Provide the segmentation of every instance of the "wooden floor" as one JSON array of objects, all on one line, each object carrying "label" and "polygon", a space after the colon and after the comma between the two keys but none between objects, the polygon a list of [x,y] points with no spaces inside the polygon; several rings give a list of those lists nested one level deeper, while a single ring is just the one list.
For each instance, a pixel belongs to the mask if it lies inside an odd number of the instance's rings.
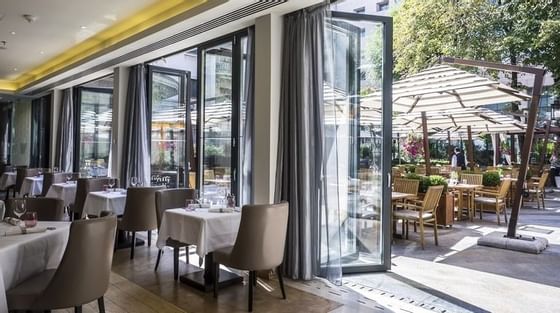
[{"label": "wooden floor", "polygon": [[[137,247],[134,261],[129,259],[129,250],[121,250],[116,252],[113,263],[113,270],[110,287],[105,297],[106,312],[150,313],[155,312],[186,312],[191,313],[202,312],[209,313],[213,312],[222,313],[247,312],[247,293],[248,289],[245,283],[224,288],[220,290],[218,299],[213,298],[212,293],[203,293],[173,280],[172,257],[172,251],[167,249],[162,258],[158,272],[154,272],[154,267],[158,249],[151,247]],[[259,280],[258,286],[255,291],[253,312],[330,312],[341,307],[340,303],[301,290],[286,286],[287,299],[283,300],[276,280]],[[84,306],[84,312],[98,312],[96,301]],[[197,263],[198,258],[194,253],[191,257],[191,263]],[[181,271],[185,270],[186,264],[181,261]],[[57,310],[56,312],[73,312],[73,310]]]}]

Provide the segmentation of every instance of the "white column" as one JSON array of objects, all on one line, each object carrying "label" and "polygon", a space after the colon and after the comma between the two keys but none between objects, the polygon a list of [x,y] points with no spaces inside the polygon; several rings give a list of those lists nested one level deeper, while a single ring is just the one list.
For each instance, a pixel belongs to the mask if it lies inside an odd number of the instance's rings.
[{"label": "white column", "polygon": [[112,143],[111,152],[112,156],[111,163],[111,177],[119,177],[120,175],[122,164],[122,152],[124,129],[124,119],[129,71],[129,67],[122,66],[114,68],[114,77],[113,75],[114,83],[113,93],[112,124]]},{"label": "white column", "polygon": [[62,94],[63,94],[61,89],[53,89],[51,95],[51,109],[50,142],[49,148],[50,158],[50,168],[54,167],[56,154],[57,134],[58,127],[62,102]]},{"label": "white column", "polygon": [[253,190],[255,203],[272,203],[274,199],[278,137],[280,94],[280,86],[282,54],[282,40],[283,20],[281,15],[272,13],[255,19],[255,74],[254,149]]}]

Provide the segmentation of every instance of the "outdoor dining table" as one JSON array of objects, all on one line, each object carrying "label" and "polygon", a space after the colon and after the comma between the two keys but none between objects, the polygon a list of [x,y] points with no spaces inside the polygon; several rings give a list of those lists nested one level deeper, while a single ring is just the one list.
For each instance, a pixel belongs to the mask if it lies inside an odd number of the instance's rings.
[{"label": "outdoor dining table", "polygon": [[99,216],[102,211],[107,211],[112,212],[116,215],[121,215],[124,213],[126,200],[126,190],[119,190],[115,191],[97,191],[88,193],[88,194],[84,203],[84,209],[83,207],[84,214],[94,216]]},{"label": "outdoor dining table", "polygon": [[47,269],[57,268],[59,264],[65,249],[68,240],[70,224],[69,222],[45,222],[39,221],[33,229],[38,232],[23,234],[15,234],[20,232],[19,226],[14,226],[0,221],[0,313],[8,313],[6,295],[6,291],[14,287],[26,279]]},{"label": "outdoor dining table", "polygon": [[68,182],[66,183],[60,183],[52,184],[47,193],[45,197],[60,199],[64,201],[64,205],[67,207],[74,203],[76,192],[77,186],[76,182]]},{"label": "outdoor dining table", "polygon": [[[180,277],[180,281],[200,290],[207,292],[212,290],[214,273],[213,265],[213,251],[233,245],[235,242],[240,224],[241,216],[237,209],[232,211],[228,210],[222,213],[213,211],[209,209],[196,209],[192,212],[182,208],[171,209],[164,212],[159,230],[157,245],[160,249],[164,247],[167,239],[170,238],[185,243],[196,245],[196,252],[200,257],[204,257],[204,270],[196,266],[188,264],[188,272]],[[224,286],[240,282],[242,281],[242,277],[230,272],[220,270],[219,278],[220,280],[219,285]]]},{"label": "outdoor dining table", "polygon": [[0,178],[0,190],[5,190],[9,187],[15,185],[16,181],[16,176],[17,176],[16,172],[4,172]]},{"label": "outdoor dining table", "polygon": [[[452,184],[448,185],[448,189],[458,191],[458,197],[459,201],[458,204],[459,210],[457,218],[462,220],[462,209],[466,207],[469,220],[472,221],[474,214],[474,204],[475,192],[483,187],[482,185],[472,184],[460,183],[458,184]],[[467,199],[466,206],[464,202],[464,197],[468,198]]]},{"label": "outdoor dining table", "polygon": [[31,196],[40,195],[42,192],[43,181],[43,177],[41,174],[40,176],[36,176],[26,177],[23,181],[20,191],[20,195],[26,195]]}]

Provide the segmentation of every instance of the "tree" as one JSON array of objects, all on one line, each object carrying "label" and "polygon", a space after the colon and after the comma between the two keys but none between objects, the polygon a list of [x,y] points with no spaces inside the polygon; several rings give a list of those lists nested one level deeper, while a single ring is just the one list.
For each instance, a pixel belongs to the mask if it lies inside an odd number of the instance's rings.
[{"label": "tree", "polygon": [[[559,0],[500,0],[496,1],[480,0],[405,0],[403,4],[393,12],[394,24],[395,73],[397,77],[414,73],[435,63],[439,57],[443,55],[515,64],[541,65],[551,72],[555,80],[555,89],[560,92],[560,17],[560,9]],[[518,88],[517,74],[512,74],[511,85]]]}]

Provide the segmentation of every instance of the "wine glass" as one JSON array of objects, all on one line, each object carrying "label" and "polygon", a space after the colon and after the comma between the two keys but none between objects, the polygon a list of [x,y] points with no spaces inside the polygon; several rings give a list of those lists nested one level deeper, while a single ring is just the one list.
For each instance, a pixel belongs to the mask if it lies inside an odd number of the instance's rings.
[{"label": "wine glass", "polygon": [[14,202],[15,208],[14,206],[13,213],[19,218],[17,219],[21,219],[21,217],[26,211],[26,200],[24,199],[15,199]]},{"label": "wine glass", "polygon": [[43,169],[42,168],[38,168],[37,175],[37,177],[40,177],[42,175],[43,171]]},{"label": "wine glass", "polygon": [[66,176],[66,183],[69,184],[72,179],[72,175],[71,173],[67,173]]},{"label": "wine glass", "polygon": [[143,186],[143,181],[139,178],[137,178],[137,186],[141,186],[139,187]]},{"label": "wine glass", "polygon": [[185,202],[185,210],[190,211],[194,211],[195,207],[195,200],[191,199],[187,199]]},{"label": "wine glass", "polygon": [[58,167],[54,166],[56,167],[53,167],[53,171],[54,173],[58,173]]},{"label": "wine glass", "polygon": [[138,178],[134,176],[132,178],[131,176],[130,184],[132,187],[136,187],[138,184]]},{"label": "wine glass", "polygon": [[109,177],[109,181],[108,183],[110,190],[112,190],[115,184],[115,179],[111,177],[110,179]]}]

